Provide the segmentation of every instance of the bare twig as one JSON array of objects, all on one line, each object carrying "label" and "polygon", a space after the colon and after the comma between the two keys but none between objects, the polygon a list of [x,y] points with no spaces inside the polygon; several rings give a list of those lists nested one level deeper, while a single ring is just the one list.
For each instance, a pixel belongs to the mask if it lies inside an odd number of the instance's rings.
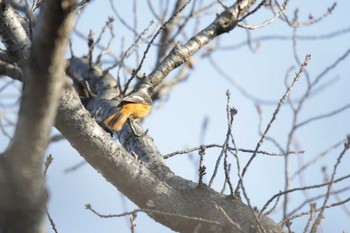
[{"label": "bare twig", "polygon": [[[280,222],[280,224],[284,224],[286,221],[290,221],[297,218],[307,215],[311,214],[310,213],[308,210],[307,212],[303,212],[289,217]],[[344,200],[339,202],[333,203],[329,205],[325,206],[324,210],[325,209],[332,208],[336,206],[340,206],[350,201],[350,198],[348,198]],[[318,212],[322,209],[320,208],[319,208],[314,211],[317,212]]]},{"label": "bare twig", "polygon": [[264,27],[272,23],[273,22],[283,14],[287,9],[287,1],[285,1],[284,5],[283,3],[283,8],[276,14],[271,19],[267,20],[262,23],[261,24],[252,26],[253,25],[246,25],[238,23],[237,26],[241,27],[246,29],[253,30]]},{"label": "bare twig", "polygon": [[129,30],[135,35],[139,34],[137,32],[137,31],[124,20],[123,17],[121,17],[116,8],[114,4],[114,1],[113,0],[109,0],[111,7],[111,8],[114,13],[116,17],[121,23],[124,26]]},{"label": "bare twig", "polygon": [[[203,145],[196,147],[191,148],[183,150],[180,150],[164,155],[163,158],[166,159],[170,158],[176,155],[182,154],[186,154],[190,153],[194,151],[197,151],[201,149],[201,147],[205,147],[206,149],[211,148],[223,148],[223,145],[221,144],[206,144],[208,145]],[[265,151],[259,150],[258,149],[257,154],[261,154],[271,156],[283,156],[295,154],[303,154],[304,152],[303,150],[299,151],[291,151],[284,153],[278,153]],[[249,153],[253,153],[256,151],[255,150],[240,148],[238,148],[228,147],[229,150],[236,150],[240,152]]]},{"label": "bare twig", "polygon": [[104,55],[110,50],[112,43],[115,37],[114,31],[113,30],[113,26],[114,18],[112,17],[108,17],[108,20],[105,25],[101,31],[101,32],[98,38],[95,43],[95,44],[99,44],[101,39],[102,39],[102,33],[103,35],[105,31],[107,27],[108,28],[110,32],[110,38],[107,45],[100,53],[97,57],[95,64],[100,64],[101,60],[103,56]]},{"label": "bare twig", "polygon": [[[49,220],[50,224],[52,228],[55,233],[58,233],[58,231],[56,227],[56,225],[48,210],[48,208],[46,205],[45,210],[46,215]],[[46,158],[45,163],[44,171],[43,173],[45,178],[47,176],[47,172],[50,165],[51,165],[53,160],[53,157],[50,153],[49,156]]]},{"label": "bare twig", "polygon": [[[314,197],[307,199],[302,203],[294,209],[288,213],[288,216],[292,216],[293,215],[298,211],[302,209],[305,205],[309,203],[314,202],[317,200],[326,196],[326,194],[321,194]],[[345,192],[350,190],[350,187],[345,187],[345,188],[334,191],[333,191],[329,194],[334,195],[344,192]],[[345,211],[348,213],[348,212],[346,209]]]},{"label": "bare twig", "polygon": [[176,217],[194,221],[203,222],[215,225],[221,227],[221,224],[219,222],[208,220],[202,218],[187,216],[179,214],[171,213],[172,212],[167,212],[151,209],[135,209],[132,211],[126,212],[119,214],[112,214],[106,215],[98,213],[97,211],[92,208],[91,204],[86,204],[85,207],[88,211],[89,210],[96,215],[102,218],[113,218],[126,216],[134,214],[140,212],[142,212],[150,214],[158,214],[168,216]]},{"label": "bare twig", "polygon": [[[259,118],[258,131],[260,136],[264,135],[263,134],[263,127],[262,122],[263,124],[263,118],[262,109],[260,105],[257,104],[255,105],[258,113]],[[267,141],[269,141],[274,144],[276,148],[280,151],[282,155],[288,155],[288,150],[286,153],[285,151],[280,144],[276,139],[267,135],[266,138]],[[300,151],[303,153],[304,153],[304,151]]]},{"label": "bare twig", "polygon": [[313,233],[314,233],[318,230],[317,229],[321,222],[321,220],[323,217],[323,213],[326,207],[328,200],[330,196],[331,189],[334,182],[335,176],[338,166],[340,163],[342,158],[350,147],[350,134],[347,138],[347,140],[344,145],[344,149],[343,150],[338,157],[336,162],[334,166],[330,181],[328,182],[327,193],[326,191],[326,196],[323,203],[318,215],[312,227],[310,232]]},{"label": "bare twig", "polygon": [[[281,98],[279,103],[275,110],[271,119],[266,128],[255,149],[255,151],[243,169],[242,173],[242,177],[244,176],[250,164],[257,154],[256,152],[257,152],[264,141],[265,138],[268,132],[276,118],[278,113],[286,98],[288,96],[295,84],[299,79],[304,70],[308,63],[311,58],[311,54],[307,54],[305,58],[304,62],[300,68],[293,81],[286,91],[282,98]],[[239,188],[241,184],[241,182],[239,182],[237,186],[236,191],[240,189]]]},{"label": "bare twig", "polygon": [[203,146],[202,148],[199,152],[200,157],[199,164],[199,174],[198,187],[201,187],[203,184],[203,178],[206,173],[206,167],[207,166],[203,165],[203,161],[205,153],[205,149]]},{"label": "bare twig", "polygon": [[[276,198],[279,196],[298,191],[302,191],[305,190],[318,188],[326,186],[330,184],[330,182],[325,182],[327,183],[323,183],[315,185],[307,186],[296,188],[291,189],[280,192],[279,193],[274,195],[269,199],[261,210],[260,213],[263,213],[271,202]],[[346,179],[350,178],[350,174],[345,176],[344,176],[334,180],[332,184],[340,182]]]},{"label": "bare twig", "polygon": [[332,111],[333,112],[331,112],[317,116],[311,118],[299,123],[294,127],[297,128],[298,128],[310,123],[314,121],[320,120],[323,119],[328,118],[344,111],[350,108],[350,103],[343,106],[342,107]]},{"label": "bare twig", "polygon": [[93,57],[92,59],[94,47],[95,46],[94,39],[94,33],[90,30],[88,37],[88,55],[87,55],[89,63],[89,67],[91,68],[92,67],[92,63]]},{"label": "bare twig", "polygon": [[49,212],[47,208],[46,207],[45,211],[48,218],[53,231],[56,233],[57,233],[59,232],[54,221]]},{"label": "bare twig", "polygon": [[68,173],[76,171],[78,169],[83,166],[87,164],[88,163],[84,160],[72,166],[65,169],[64,170],[65,173]]},{"label": "bare twig", "polygon": [[[153,21],[151,21],[144,31],[141,32],[136,38],[132,44],[124,53],[119,63],[117,63],[114,65],[108,68],[106,71],[107,72],[112,69],[117,65],[119,64],[117,75],[117,79],[119,84],[120,82],[120,74],[121,68],[126,58],[128,58],[132,52],[136,50],[137,47],[144,35],[148,32],[150,28],[153,24]],[[121,87],[118,87],[124,95],[127,90],[129,85],[132,80],[131,77],[126,83],[123,91],[122,92]]]},{"label": "bare twig", "polygon": [[239,225],[235,222],[234,222],[232,218],[229,217],[223,208],[214,203],[214,207],[220,211],[220,212],[230,223],[231,224],[240,231],[237,232],[241,232],[243,233],[246,231],[243,231]]},{"label": "bare twig", "polygon": [[[134,71],[130,79],[129,83],[130,83],[132,79],[136,76],[142,67],[143,63],[145,60],[149,50],[155,39],[157,38],[161,31],[163,31],[167,25],[167,24],[171,23],[174,18],[189,4],[191,0],[189,0],[170,18],[159,28],[148,44],[143,54],[143,56],[138,66]],[[126,85],[125,89],[129,86],[127,85]]]},{"label": "bare twig", "polygon": [[135,229],[136,225],[135,221],[137,216],[137,213],[133,213],[132,215],[131,213],[130,219],[130,223],[131,233],[135,233]]},{"label": "bare twig", "polygon": [[[227,182],[227,178],[226,177],[222,188],[220,193],[223,194],[224,194],[224,193],[226,189]],[[231,170],[231,164],[229,164],[228,164],[226,169],[225,167],[225,173],[229,174]]]},{"label": "bare twig", "polygon": [[313,219],[315,211],[316,211],[316,205],[315,203],[311,203],[310,205],[309,218],[306,225],[304,229],[304,233],[308,233],[309,232],[309,228]]},{"label": "bare twig", "polygon": [[276,208],[280,199],[281,195],[279,195],[276,200],[275,203],[271,209],[266,211],[265,214],[266,215],[268,215],[272,213]]},{"label": "bare twig", "polygon": [[247,18],[249,16],[253,14],[258,11],[261,7],[263,7],[266,2],[266,0],[262,0],[252,11],[248,12],[242,17],[237,21],[240,22]]},{"label": "bare twig", "polygon": [[227,104],[226,108],[227,118],[227,131],[225,141],[224,141],[222,149],[218,158],[215,165],[214,171],[209,183],[209,187],[212,186],[215,177],[217,173],[220,162],[223,156],[224,156],[224,163],[225,179],[225,183],[229,184],[230,191],[230,195],[233,196],[233,188],[230,179],[228,169],[227,156],[229,155],[227,154],[229,147],[229,140],[232,136],[233,138],[232,131],[232,125],[234,117],[237,113],[237,111],[235,108],[231,108],[230,105],[230,96],[231,94],[228,89],[226,93],[227,99]]},{"label": "bare twig", "polygon": [[[350,33],[350,27],[330,32],[325,34],[315,35],[298,35],[298,40],[309,41],[309,40],[313,41],[318,40],[327,40],[335,38]],[[283,35],[262,35],[264,36],[260,36],[253,38],[251,38],[250,43],[258,43],[262,41],[282,40],[283,41],[289,40],[293,40],[293,36]],[[216,51],[226,51],[235,50],[243,47],[249,45],[248,41],[246,39],[234,45],[224,46],[222,46],[216,49]]]},{"label": "bare twig", "polygon": [[[297,20],[296,19],[290,20],[286,14],[283,14],[283,20],[290,26],[295,28],[296,27],[302,27],[309,26],[311,25],[319,22],[328,16],[332,13],[336,6],[336,3],[335,3],[330,7],[329,7],[325,13],[321,16],[317,18],[316,18],[311,15],[309,16],[308,20],[304,22],[300,22]],[[275,3],[279,9],[280,11],[282,8],[278,2],[279,1],[275,1]],[[274,13],[274,10],[271,6],[271,9]]]},{"label": "bare twig", "polygon": [[43,173],[46,178],[47,172],[47,171],[53,160],[53,157],[50,153],[49,155],[46,159],[45,164],[44,171]]},{"label": "bare twig", "polygon": [[313,86],[315,86],[328,72],[332,70],[343,61],[349,56],[350,52],[350,47],[345,53],[338,58],[337,59],[336,61],[329,66],[324,69],[315,79],[312,83]]}]

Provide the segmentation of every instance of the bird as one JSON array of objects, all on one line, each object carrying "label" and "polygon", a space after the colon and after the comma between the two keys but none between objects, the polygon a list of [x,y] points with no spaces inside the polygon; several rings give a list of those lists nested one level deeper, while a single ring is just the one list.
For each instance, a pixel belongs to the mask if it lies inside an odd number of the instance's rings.
[{"label": "bird", "polygon": [[[148,88],[140,88],[140,89],[127,96],[121,100],[117,107],[118,111],[108,117],[104,120],[104,124],[109,128],[115,131],[119,132],[123,127],[127,119],[132,119],[131,126],[132,128],[132,124],[138,119],[146,116],[150,113],[152,106],[152,100],[148,92]],[[134,133],[136,131],[133,129]]]}]

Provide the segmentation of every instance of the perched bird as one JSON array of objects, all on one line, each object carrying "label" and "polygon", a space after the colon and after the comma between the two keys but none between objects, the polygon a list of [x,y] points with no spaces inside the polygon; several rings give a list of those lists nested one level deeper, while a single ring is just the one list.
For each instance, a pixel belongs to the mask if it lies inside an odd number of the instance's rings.
[{"label": "perched bird", "polygon": [[138,119],[146,116],[150,113],[152,106],[152,100],[148,92],[148,88],[140,88],[139,90],[129,95],[122,99],[118,106],[118,111],[110,116],[104,120],[104,124],[108,127],[114,131],[120,131],[123,127],[127,119],[129,118],[134,121]]}]

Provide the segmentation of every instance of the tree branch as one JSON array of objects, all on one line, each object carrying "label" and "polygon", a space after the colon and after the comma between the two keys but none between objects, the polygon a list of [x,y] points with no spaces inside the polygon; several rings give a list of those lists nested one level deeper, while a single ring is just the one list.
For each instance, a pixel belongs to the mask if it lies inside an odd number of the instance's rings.
[{"label": "tree branch", "polygon": [[24,67],[30,55],[30,50],[31,42],[23,26],[22,27],[20,16],[14,11],[12,7],[8,5],[1,1],[0,2],[0,35],[5,46],[7,50],[7,53],[12,60],[12,61],[17,63],[22,67]]},{"label": "tree branch", "polygon": [[256,0],[242,0],[236,2],[233,6],[226,8],[224,12],[217,16],[215,20],[208,26],[193,37],[187,42],[183,45],[177,44],[173,49],[159,64],[149,75],[144,82],[151,84],[154,88],[174,69],[181,65],[185,62],[196,52],[206,45],[216,37],[224,33],[231,31],[236,25],[239,19],[239,17],[246,13]]},{"label": "tree branch", "polygon": [[[0,32],[10,56],[25,68],[24,72],[25,82],[18,121],[12,143],[0,161],[0,185],[3,189],[0,193],[0,232],[43,232],[43,224],[44,208],[47,198],[47,193],[42,173],[43,154],[49,139],[49,134],[53,125],[61,89],[65,81],[63,77],[64,69],[64,55],[73,23],[73,16],[72,11],[75,4],[74,0],[50,0],[43,3],[39,24],[36,27],[36,31],[30,53],[27,57],[27,50],[31,45],[17,21],[17,17],[13,12],[12,8],[2,3],[0,5],[2,12],[0,16],[1,32]],[[27,60],[32,61],[26,65]]]},{"label": "tree branch", "polygon": [[13,79],[18,80],[22,80],[22,70],[18,67],[15,65],[4,62],[0,60],[0,75],[5,75],[11,77]]},{"label": "tree branch", "polygon": [[[231,219],[247,232],[257,232],[257,223],[254,217],[254,212],[239,200],[233,200],[205,186],[199,189],[197,184],[174,175],[161,160],[155,159],[149,164],[140,161],[130,154],[137,155],[148,153],[148,157],[162,157],[149,136],[134,137],[127,140],[136,140],[137,143],[123,142],[129,145],[133,144],[134,148],[127,147],[131,154],[122,147],[117,145],[108,134],[101,129],[82,105],[76,93],[67,89],[63,93],[56,123],[57,127],[73,146],[86,160],[92,166],[111,183],[142,209],[156,210],[150,217],[176,231],[185,232],[191,232],[201,223],[199,232],[235,232],[235,228],[219,210],[213,208],[213,202],[221,207]],[[283,230],[263,215],[259,222],[265,229],[272,229],[271,232],[283,232]],[[214,225],[192,220],[196,218],[218,222],[223,226]],[[177,217],[161,214],[161,212],[168,213],[170,209]],[[186,221],[183,216],[189,217]],[[142,192],[135,191],[142,190]]]}]

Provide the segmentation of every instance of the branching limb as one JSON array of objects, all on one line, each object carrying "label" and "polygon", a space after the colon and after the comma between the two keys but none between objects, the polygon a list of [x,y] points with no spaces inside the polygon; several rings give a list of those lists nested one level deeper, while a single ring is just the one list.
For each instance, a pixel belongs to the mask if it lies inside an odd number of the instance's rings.
[{"label": "branching limb", "polygon": [[153,87],[157,87],[162,80],[174,69],[181,65],[185,62],[196,52],[211,41],[216,37],[231,30],[235,27],[240,16],[247,12],[251,6],[255,3],[255,0],[245,0],[241,1],[238,1],[232,6],[228,8],[215,19],[211,24],[189,40],[188,42],[183,45],[177,44],[173,49],[159,64],[148,76],[145,81],[146,83],[150,83]]}]

